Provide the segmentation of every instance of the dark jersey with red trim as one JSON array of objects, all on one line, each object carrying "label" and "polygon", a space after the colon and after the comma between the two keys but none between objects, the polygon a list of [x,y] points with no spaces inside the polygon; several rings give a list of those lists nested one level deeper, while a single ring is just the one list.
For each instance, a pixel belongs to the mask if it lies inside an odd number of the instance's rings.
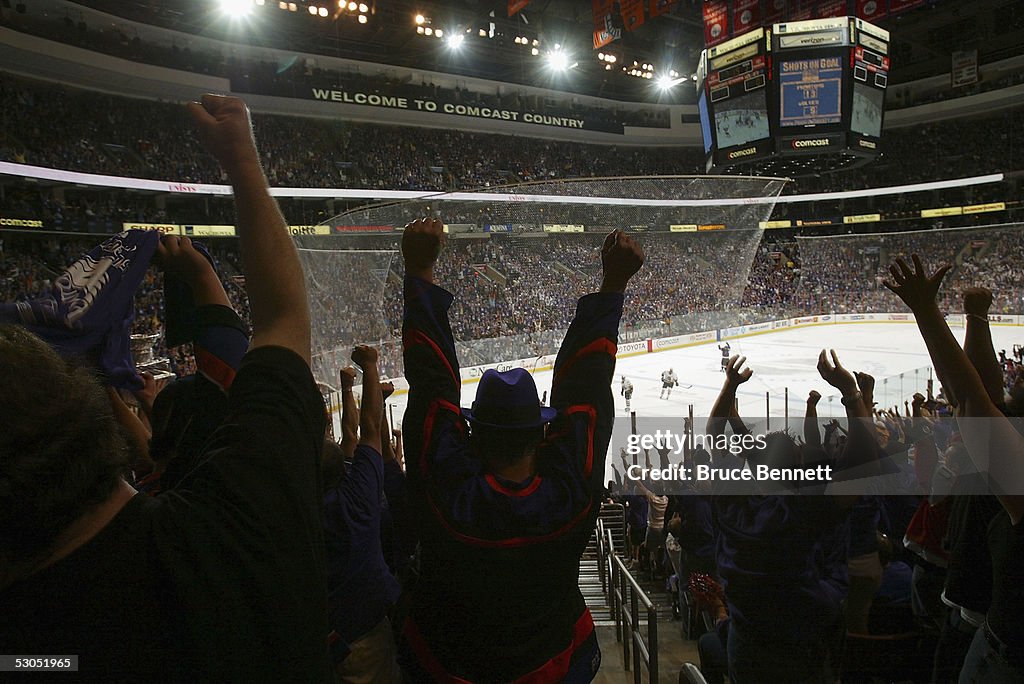
[{"label": "dark jersey with red trim", "polygon": [[522,482],[510,482],[488,472],[467,443],[467,428],[458,408],[461,385],[453,338],[447,314],[454,297],[445,290],[409,276],[405,282],[405,320],[403,334],[406,375],[410,383],[408,407],[403,421],[409,494],[419,525],[421,571],[405,631],[405,647],[418,663],[417,668],[439,681],[502,682],[554,682],[577,677],[581,669],[593,676],[600,660],[588,611],[578,585],[579,561],[591,534],[600,506],[606,455],[614,414],[611,385],[623,295],[599,292],[582,297],[555,363],[551,404],[559,413],[537,453],[537,474]]}]

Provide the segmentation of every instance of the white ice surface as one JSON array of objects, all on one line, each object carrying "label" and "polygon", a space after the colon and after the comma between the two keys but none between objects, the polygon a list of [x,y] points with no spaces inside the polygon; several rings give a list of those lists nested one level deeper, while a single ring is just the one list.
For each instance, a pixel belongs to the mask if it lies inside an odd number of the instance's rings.
[{"label": "white ice surface", "polygon": [[[875,401],[883,406],[902,405],[917,391],[924,393],[932,365],[917,328],[913,323],[855,323],[801,327],[731,340],[732,353],[746,356],[755,375],[739,389],[738,398],[740,416],[766,416],[766,398],[772,429],[782,429],[785,418],[785,389],[789,390],[789,428],[799,431],[807,393],[813,388],[822,394],[818,415],[824,417],[845,415],[837,393],[820,378],[815,367],[821,348],[835,348],[844,367],[869,373],[876,377]],[[627,417],[624,400],[619,391],[621,374],[629,378],[635,387],[630,407],[640,417],[682,418],[693,404],[694,416],[706,418],[722,384],[720,343],[710,343],[623,358],[617,362],[613,391],[618,416]],[[992,325],[994,349],[1010,352],[1013,344],[1024,344],[1024,327]],[[660,399],[662,371],[673,367],[680,381],[668,400]],[[405,406],[406,394],[390,399],[396,424],[400,425]],[[550,392],[552,371],[534,373],[539,392]],[[476,382],[462,385],[462,406],[471,406],[477,387]],[[953,328],[954,334],[962,344],[963,328]],[[934,384],[936,393],[940,388],[937,378]]]}]

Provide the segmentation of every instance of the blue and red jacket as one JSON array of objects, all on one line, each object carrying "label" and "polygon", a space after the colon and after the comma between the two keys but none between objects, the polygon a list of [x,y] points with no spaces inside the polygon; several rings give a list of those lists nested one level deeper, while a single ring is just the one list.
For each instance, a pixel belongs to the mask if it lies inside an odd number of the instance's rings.
[{"label": "blue and red jacket", "polygon": [[419,526],[421,569],[404,632],[403,652],[420,678],[443,682],[589,682],[601,663],[592,621],[578,586],[579,561],[592,532],[600,506],[607,449],[614,417],[611,387],[623,294],[595,293],[582,297],[555,363],[550,405],[559,411],[537,451],[537,473],[523,482],[510,482],[490,473],[469,446],[467,427],[459,408],[461,381],[448,315],[452,294],[415,277],[406,277],[403,337],[406,376],[410,384],[409,401],[403,423],[410,502]]}]

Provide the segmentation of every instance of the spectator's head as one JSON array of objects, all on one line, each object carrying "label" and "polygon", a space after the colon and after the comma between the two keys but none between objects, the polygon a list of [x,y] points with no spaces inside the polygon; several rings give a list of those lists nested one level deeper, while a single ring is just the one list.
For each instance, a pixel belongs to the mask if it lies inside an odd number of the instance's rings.
[{"label": "spectator's head", "polygon": [[701,443],[695,449],[692,456],[694,466],[710,466],[712,463],[712,459],[711,455]]},{"label": "spectator's head", "polygon": [[59,533],[94,507],[110,499],[129,460],[108,396],[91,373],[62,359],[51,347],[21,327],[4,325],[0,327],[0,413],[3,417],[3,427],[0,431],[0,570],[45,559],[52,550]]},{"label": "spectator's head", "polygon": [[472,426],[471,440],[475,452],[493,465],[505,465],[516,462],[531,454],[543,437],[545,424],[553,420],[557,413],[555,409],[541,406],[533,378],[524,368],[502,372],[491,369],[486,371],[481,378],[472,408],[461,410]]},{"label": "spectator's head", "polygon": [[1019,384],[1015,384],[1010,390],[1008,394],[1008,399],[1006,403],[1006,412],[1009,416],[1016,417],[1024,416],[1024,387]]},{"label": "spectator's head", "polygon": [[799,467],[801,459],[800,449],[791,435],[783,431],[769,433],[765,437],[765,447],[761,449],[754,449],[748,452],[748,458],[758,465],[766,465],[771,468],[792,469]]}]

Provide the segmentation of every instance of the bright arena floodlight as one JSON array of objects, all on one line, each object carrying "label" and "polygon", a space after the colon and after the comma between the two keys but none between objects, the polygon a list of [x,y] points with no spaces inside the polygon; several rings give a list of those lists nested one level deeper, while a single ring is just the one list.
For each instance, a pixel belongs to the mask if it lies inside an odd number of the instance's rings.
[{"label": "bright arena floodlight", "polygon": [[569,58],[567,54],[560,50],[555,50],[547,55],[547,64],[554,70],[559,71],[563,71],[569,68]]},{"label": "bright arena floodlight", "polygon": [[665,91],[672,89],[677,83],[677,80],[672,78],[669,76],[661,76],[656,81],[657,85],[660,90]]},{"label": "bright arena floodlight", "polygon": [[240,17],[248,15],[251,11],[253,6],[252,0],[218,0],[218,4],[221,12],[230,17]]},{"label": "bright arena floodlight", "polygon": [[464,41],[464,34],[460,33],[451,33],[446,40],[448,47],[452,49],[456,49],[460,48]]}]

